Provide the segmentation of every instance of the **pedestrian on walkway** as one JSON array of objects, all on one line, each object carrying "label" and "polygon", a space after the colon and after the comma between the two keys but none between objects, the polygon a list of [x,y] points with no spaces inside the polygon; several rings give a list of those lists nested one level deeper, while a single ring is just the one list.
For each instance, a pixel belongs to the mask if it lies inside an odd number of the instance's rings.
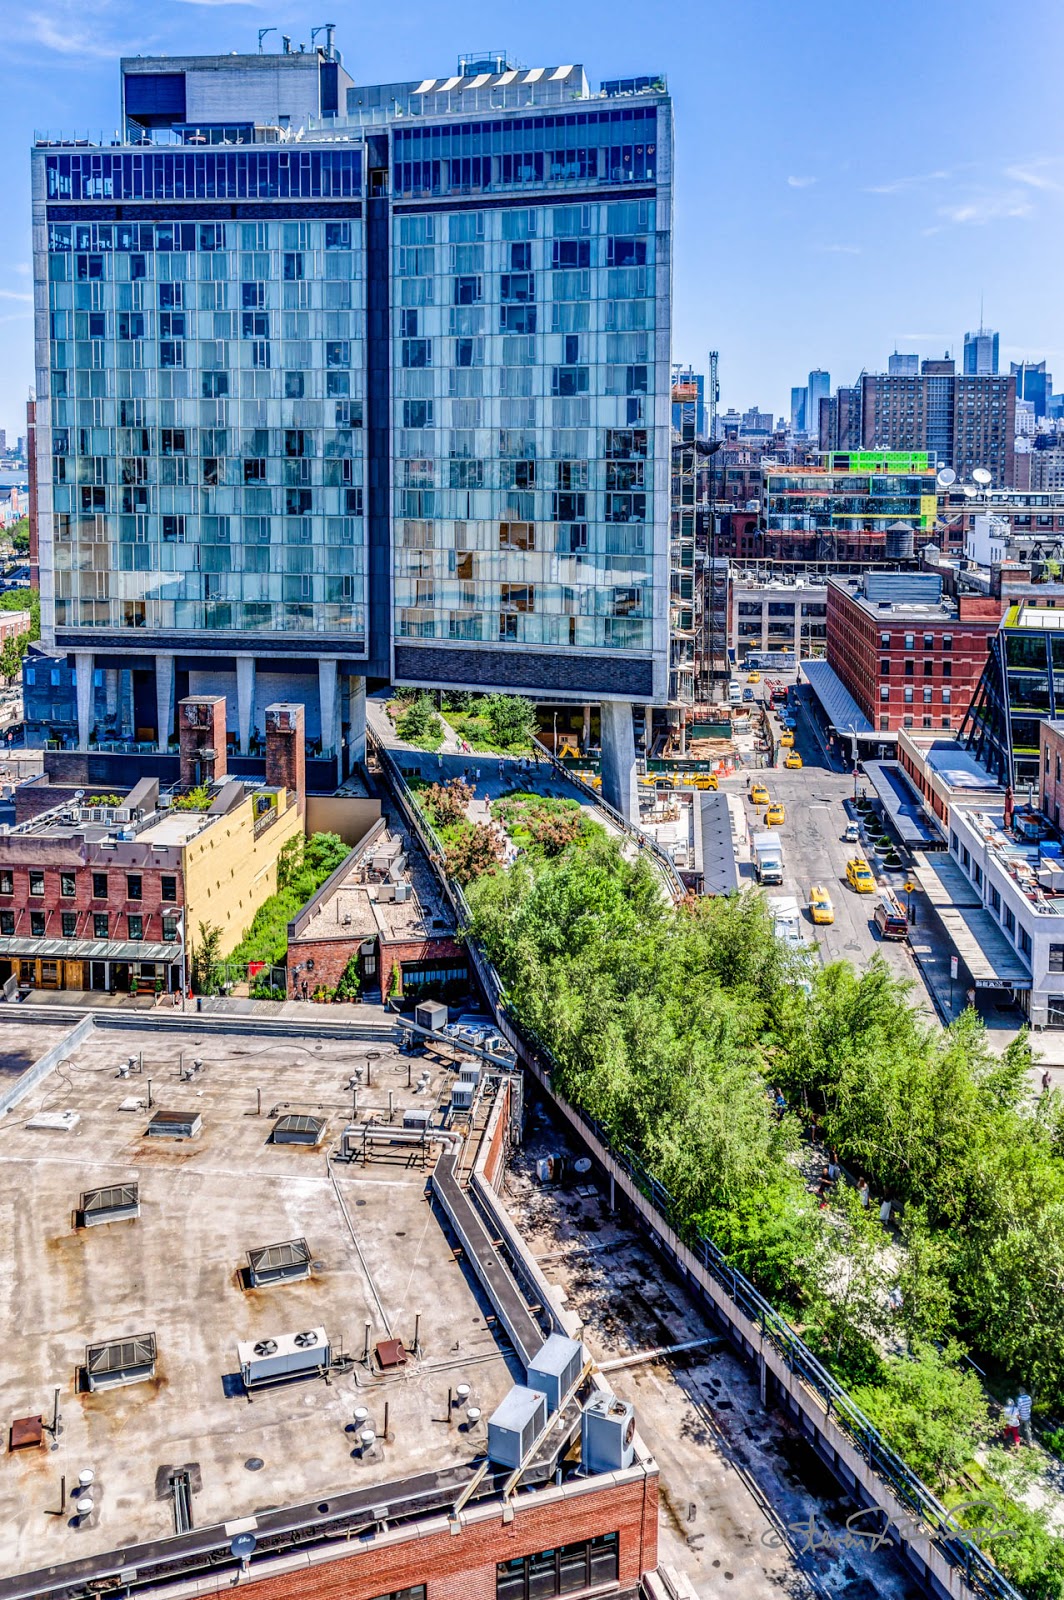
[{"label": "pedestrian on walkway", "polygon": [[867,1209],[870,1203],[870,1189],[867,1180],[862,1179],[858,1189],[858,1197],[863,1207]]},{"label": "pedestrian on walkway", "polygon": [[1016,1399],[1008,1399],[1002,1408],[1003,1430],[1004,1440],[1006,1448],[1010,1448],[1019,1444],[1020,1436],[1020,1421],[1017,1403]]},{"label": "pedestrian on walkway", "polygon": [[974,1009],[976,1004],[976,992],[974,987],[969,987],[966,992],[967,1006]]},{"label": "pedestrian on walkway", "polygon": [[309,998],[309,986],[307,980],[301,980],[301,990],[302,998],[305,1003]]},{"label": "pedestrian on walkway", "polygon": [[816,1145],[819,1141],[820,1132],[818,1118],[815,1113],[811,1115],[810,1134],[810,1139],[812,1144]]},{"label": "pedestrian on walkway", "polygon": [[1050,1092],[1051,1086],[1051,1075],[1048,1068],[1044,1070],[1041,1080],[1041,1089],[1043,1094]]},{"label": "pedestrian on walkway", "polygon": [[1024,1444],[1030,1447],[1033,1443],[1031,1422],[1032,1408],[1032,1400],[1026,1389],[1021,1389],[1016,1401],[1020,1432]]}]

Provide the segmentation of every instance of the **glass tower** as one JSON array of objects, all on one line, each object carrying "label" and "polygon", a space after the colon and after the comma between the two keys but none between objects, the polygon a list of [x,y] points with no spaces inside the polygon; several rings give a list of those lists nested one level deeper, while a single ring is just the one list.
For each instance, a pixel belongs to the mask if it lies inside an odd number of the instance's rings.
[{"label": "glass tower", "polygon": [[457,77],[358,87],[330,43],[312,53],[123,61],[123,137],[104,149],[40,138],[33,152],[40,546],[46,638],[101,668],[156,673],[157,743],[167,748],[174,696],[198,673],[237,680],[242,749],[258,727],[255,672],[320,673],[319,733],[324,752],[339,743],[345,679],[498,688],[548,698],[660,701],[667,695],[671,256],[671,106],[660,78],[617,80],[590,94],[582,67],[517,70],[503,58],[462,60]]}]

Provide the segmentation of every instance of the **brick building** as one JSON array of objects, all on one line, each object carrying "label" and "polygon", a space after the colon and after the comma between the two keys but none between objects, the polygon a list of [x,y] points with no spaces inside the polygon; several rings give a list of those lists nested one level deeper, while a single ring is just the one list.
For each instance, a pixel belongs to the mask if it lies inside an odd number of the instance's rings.
[{"label": "brick building", "polygon": [[874,730],[883,733],[912,728],[952,730],[960,727],[984,668],[989,644],[1001,624],[1002,602],[987,596],[961,596],[956,600],[943,598],[941,579],[934,573],[913,574],[868,574],[861,580],[827,580],[827,661]]},{"label": "brick building", "polygon": [[79,793],[0,836],[0,983],[12,977],[33,988],[130,992],[177,991],[181,984],[183,941],[194,944],[201,922],[219,930],[221,956],[234,949],[261,904],[276,888],[278,857],[283,846],[302,831],[302,795],[289,788],[291,734],[269,732],[269,715],[302,712],[300,707],[272,707],[267,715],[267,771],[276,772],[277,782],[254,785],[226,778],[225,699],[208,697],[180,703],[183,783],[171,795],[160,795],[158,779],[144,779],[125,797]]}]

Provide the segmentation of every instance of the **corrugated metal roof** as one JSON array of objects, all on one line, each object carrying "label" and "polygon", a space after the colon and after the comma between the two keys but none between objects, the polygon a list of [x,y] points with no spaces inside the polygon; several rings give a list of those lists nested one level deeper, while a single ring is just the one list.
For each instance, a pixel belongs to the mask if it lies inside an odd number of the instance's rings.
[{"label": "corrugated metal roof", "polygon": [[909,783],[899,763],[865,760],[864,770],[883,805],[885,813],[904,844],[910,846],[935,845],[941,842],[938,834],[919,814],[924,809],[922,799]]},{"label": "corrugated metal roof", "polygon": [[[801,660],[800,667],[831,724],[838,733],[848,733],[852,727],[859,736],[875,734],[875,729],[827,661],[820,659]],[[883,734],[884,741],[889,741],[892,735]]]},{"label": "corrugated metal roof", "polygon": [[0,940],[0,957],[39,957],[46,960],[142,961],[178,964],[181,959],[181,947],[179,943],[151,943],[144,941],[125,941],[58,939],[4,936]]}]

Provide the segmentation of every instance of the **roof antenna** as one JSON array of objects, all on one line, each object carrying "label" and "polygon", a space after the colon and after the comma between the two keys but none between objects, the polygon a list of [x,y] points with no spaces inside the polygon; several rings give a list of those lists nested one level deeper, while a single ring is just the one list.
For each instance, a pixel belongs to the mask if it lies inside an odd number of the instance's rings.
[{"label": "roof antenna", "polygon": [[258,29],[258,53],[263,54],[263,41],[266,36],[278,30],[274,27],[267,27]]}]

